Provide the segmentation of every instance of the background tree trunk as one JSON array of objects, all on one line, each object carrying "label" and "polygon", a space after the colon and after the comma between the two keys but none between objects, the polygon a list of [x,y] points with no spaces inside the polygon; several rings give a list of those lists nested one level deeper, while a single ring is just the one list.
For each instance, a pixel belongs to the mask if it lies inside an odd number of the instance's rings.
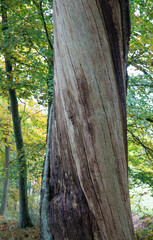
[{"label": "background tree trunk", "polygon": [[9,144],[7,140],[7,137],[5,140],[5,164],[4,175],[5,173],[4,181],[3,192],[1,206],[0,211],[0,215],[5,216],[6,214],[6,212],[8,200],[9,182],[9,169],[10,153],[10,146],[7,144]]},{"label": "background tree trunk", "polygon": [[[14,132],[18,156],[19,170],[19,194],[20,212],[19,227],[22,228],[31,227],[33,226],[30,219],[28,207],[27,188],[27,172],[26,161],[25,157],[23,141],[21,127],[21,120],[19,115],[18,106],[18,101],[16,96],[16,92],[13,85],[12,65],[10,59],[10,54],[7,50],[4,50],[5,64],[6,72],[8,81],[10,85],[9,93],[11,106],[11,110],[13,122]],[[7,5],[5,2],[5,0],[1,0],[1,4],[2,22],[2,30],[4,34],[4,38],[9,38],[9,33],[5,34],[8,29],[7,7]]]},{"label": "background tree trunk", "polygon": [[[52,118],[50,133],[50,216],[51,234],[49,239],[62,240],[66,239],[73,240],[83,239],[86,240],[94,239],[105,240],[134,240],[134,234],[131,215],[128,186],[126,120],[126,67],[130,30],[128,1],[122,0],[55,0],[54,5],[54,94]],[[42,238],[45,239],[43,234]]]},{"label": "background tree trunk", "polygon": [[16,146],[18,154],[19,170],[19,200],[20,208],[19,227],[22,228],[31,227],[33,226],[31,222],[28,207],[27,187],[27,169],[25,155],[23,141],[21,127],[21,122],[18,110],[18,104],[15,89],[10,89],[9,92],[11,104],[11,108],[13,123],[15,138],[16,142]]},{"label": "background tree trunk", "polygon": [[[40,214],[40,224],[41,234],[41,238],[45,240],[49,240],[53,239],[51,238],[50,219],[50,190],[49,186],[50,176],[50,138],[51,140],[50,132],[52,113],[52,108],[51,106],[48,110],[48,125],[47,144],[47,149],[44,161],[43,171],[42,176],[41,195],[41,199]],[[49,108],[49,103],[48,106]],[[50,113],[49,111],[50,108]]]}]

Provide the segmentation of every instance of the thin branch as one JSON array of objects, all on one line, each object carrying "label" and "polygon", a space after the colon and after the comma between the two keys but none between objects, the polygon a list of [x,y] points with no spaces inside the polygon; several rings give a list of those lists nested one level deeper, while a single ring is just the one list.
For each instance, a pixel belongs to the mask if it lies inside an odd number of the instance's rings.
[{"label": "thin branch", "polygon": [[[34,49],[35,49],[37,53],[43,57],[48,63],[49,64],[48,60],[45,55],[38,50],[33,43],[33,42],[30,37],[25,28],[24,29],[22,28],[21,27],[23,35],[26,35],[28,37],[29,41],[31,44],[33,48]],[[26,18],[22,17],[19,13],[18,15],[18,12],[17,12],[8,5],[9,4],[4,3],[7,7],[11,9],[12,11],[13,12],[19,16],[19,17],[27,22],[31,25],[32,25],[30,21],[29,22]],[[38,30],[41,31],[38,27],[38,26],[33,25],[33,28],[36,28],[36,26]]]},{"label": "thin branch", "polygon": [[[36,29],[36,28],[40,31],[42,30],[36,25],[35,25],[30,21],[22,16],[16,11],[12,8],[6,3],[4,3],[8,8],[18,16],[21,18],[19,19],[21,19],[28,23],[34,28],[32,29]],[[33,25],[34,26],[32,26],[32,25]]]},{"label": "thin branch", "polygon": [[133,66],[142,72],[149,77],[149,79],[153,80],[152,79],[151,73],[150,75],[146,69],[143,69],[145,68],[139,65],[134,61],[132,62],[131,60],[129,63],[128,61],[128,66],[132,65]]},{"label": "thin branch", "polygon": [[42,0],[40,0],[40,4],[39,7],[35,0],[33,0],[33,2],[38,10],[40,11],[40,15],[41,15],[44,27],[46,35],[47,40],[50,47],[53,52],[53,46],[49,37],[49,35],[46,23],[43,11],[42,6]]},{"label": "thin branch", "polygon": [[11,56],[10,58],[14,60],[15,62],[20,64],[23,65],[28,66],[26,67],[30,67],[32,66],[21,61],[15,57]]},{"label": "thin branch", "polygon": [[152,122],[153,122],[153,119],[149,118],[146,118],[147,121]]},{"label": "thin branch", "polygon": [[141,83],[143,84],[139,83],[141,84],[130,84],[130,86],[144,87],[148,87],[152,88],[153,86],[153,84],[145,84]]},{"label": "thin branch", "polygon": [[31,44],[32,48],[36,50],[36,52],[40,55],[48,62],[48,60],[45,55],[41,53],[42,52],[38,50],[35,46],[32,40],[26,30],[22,28],[22,33],[28,37],[28,39]]},{"label": "thin branch", "polygon": [[44,27],[46,34],[47,39],[50,47],[53,52],[53,47],[51,41],[49,37],[47,26],[45,20],[42,7],[42,0],[40,0],[40,11],[42,18],[44,26]]},{"label": "thin branch", "polygon": [[149,155],[153,156],[153,150],[144,144],[143,141],[141,141],[139,137],[134,134],[133,132],[128,129],[127,131],[131,134],[134,140],[134,142],[135,142],[139,144],[145,149],[146,153],[147,154],[151,154]]}]

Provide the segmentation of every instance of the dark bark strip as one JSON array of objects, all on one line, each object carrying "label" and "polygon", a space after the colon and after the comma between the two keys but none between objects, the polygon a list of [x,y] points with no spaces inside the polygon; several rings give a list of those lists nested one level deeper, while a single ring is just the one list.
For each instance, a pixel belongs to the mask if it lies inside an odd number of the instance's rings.
[{"label": "dark bark strip", "polygon": [[[110,5],[110,1],[104,0],[99,0],[99,1],[103,15],[107,31],[109,39],[111,50],[113,62],[116,75],[116,77],[118,88],[120,99],[122,109],[124,120],[124,125],[125,131],[127,130],[126,123],[126,103],[125,98],[126,100],[125,94],[125,90],[123,81],[122,68],[121,68],[123,59],[122,61],[121,59],[120,52],[119,39],[118,32],[113,19],[112,6]],[[125,59],[127,59],[128,50],[127,47],[127,43],[129,40],[129,36],[124,36],[125,39],[123,45],[125,49],[124,48]],[[124,14],[128,15],[129,14],[121,9],[122,15]],[[125,28],[124,26],[123,33],[125,35]],[[129,24],[129,17],[126,22],[127,23],[128,22]],[[124,19],[124,16],[122,16],[122,19]],[[125,21],[123,20],[124,21],[124,25],[125,25]],[[126,8],[127,10],[129,9],[127,8]],[[126,30],[127,32],[127,27]]]},{"label": "dark bark strip", "polygon": [[[129,6],[129,2],[125,0],[121,0],[119,1],[121,14],[121,18],[122,24],[121,28],[122,32],[123,54],[123,58],[121,59],[120,51],[121,52],[119,41],[119,35],[116,24],[114,23],[112,10],[113,11],[111,4],[110,5],[111,1],[103,0],[98,0],[100,4],[105,23],[111,49],[112,58],[113,60],[114,68],[116,75],[116,80],[120,99],[121,109],[123,116],[123,128],[124,142],[126,150],[126,154],[127,152],[127,131],[126,100],[126,90],[124,84],[124,80],[126,83],[126,89],[127,87],[128,78],[127,71],[127,66],[128,50],[129,46],[130,30],[130,23]],[[126,72],[123,72],[122,65],[123,63],[124,71]]]},{"label": "dark bark strip", "polygon": [[129,47],[129,43],[131,31],[130,15],[129,2],[130,1],[124,0],[119,0],[121,10],[122,30],[123,40],[123,44],[124,58],[125,64],[127,64],[128,56]]}]

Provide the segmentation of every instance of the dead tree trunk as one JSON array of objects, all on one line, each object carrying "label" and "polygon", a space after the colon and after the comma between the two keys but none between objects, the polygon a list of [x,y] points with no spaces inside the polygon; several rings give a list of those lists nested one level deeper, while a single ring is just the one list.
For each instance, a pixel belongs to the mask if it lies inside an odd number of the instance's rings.
[{"label": "dead tree trunk", "polygon": [[50,133],[50,220],[51,234],[49,239],[60,240],[112,240],[134,240],[134,234],[131,215],[128,184],[128,170],[126,126],[126,68],[130,30],[128,1],[124,0],[55,0],[53,9],[54,15],[54,92],[52,119]]}]

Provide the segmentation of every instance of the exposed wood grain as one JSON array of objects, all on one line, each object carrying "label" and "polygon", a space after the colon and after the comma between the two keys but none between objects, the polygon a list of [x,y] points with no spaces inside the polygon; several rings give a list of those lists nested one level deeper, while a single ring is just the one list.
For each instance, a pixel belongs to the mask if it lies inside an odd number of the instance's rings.
[{"label": "exposed wood grain", "polygon": [[128,185],[127,162],[126,121],[126,116],[125,53],[123,40],[122,17],[123,17],[120,3],[116,0],[105,1],[89,0],[56,0],[54,3],[54,55],[55,59],[54,76],[54,114],[52,126],[51,149],[51,176],[50,180],[51,188],[51,228],[54,239],[80,239],[133,240],[134,236],[130,209]]}]

